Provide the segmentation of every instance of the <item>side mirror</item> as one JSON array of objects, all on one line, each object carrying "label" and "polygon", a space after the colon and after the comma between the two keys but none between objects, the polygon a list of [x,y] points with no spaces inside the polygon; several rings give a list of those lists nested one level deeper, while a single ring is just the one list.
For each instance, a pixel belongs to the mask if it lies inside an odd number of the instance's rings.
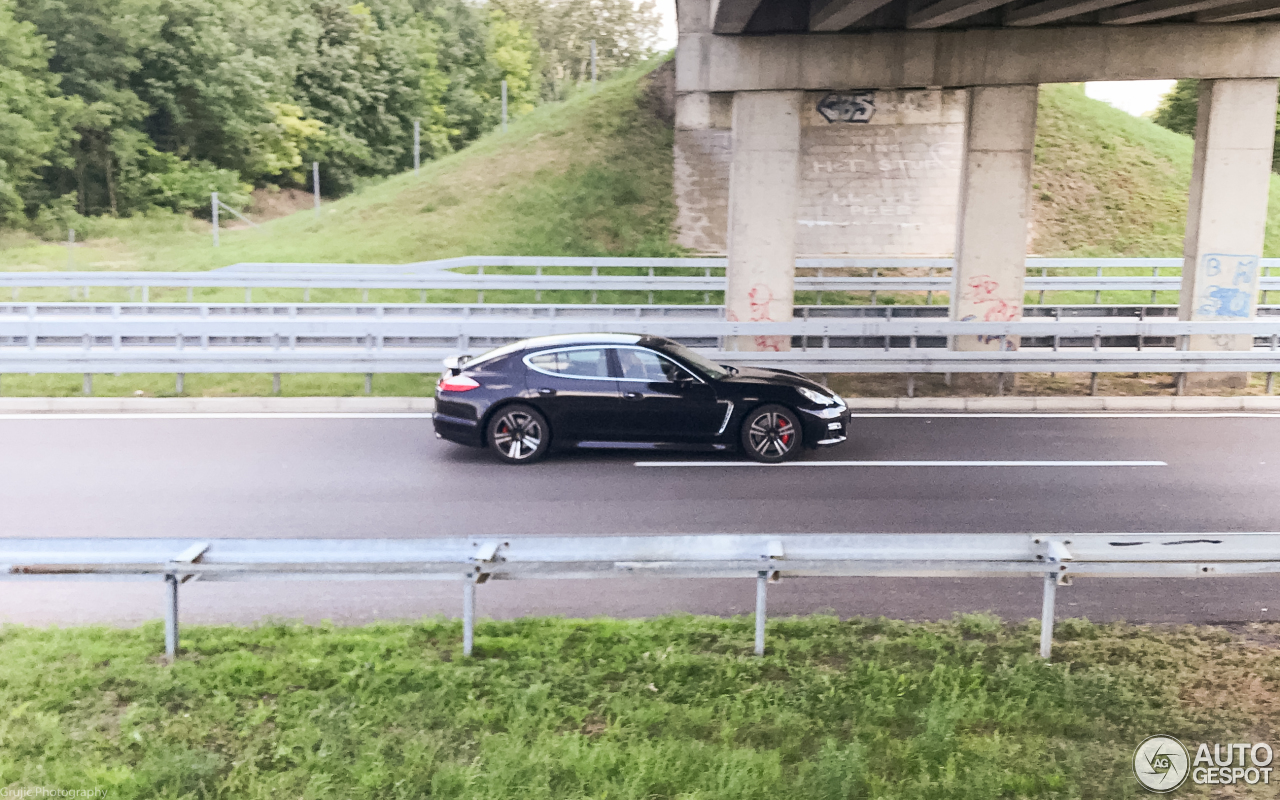
[{"label": "side mirror", "polygon": [[460,355],[445,357],[442,362],[444,367],[450,374],[455,375],[460,374],[462,368],[467,362],[471,360],[471,356],[464,354]]}]

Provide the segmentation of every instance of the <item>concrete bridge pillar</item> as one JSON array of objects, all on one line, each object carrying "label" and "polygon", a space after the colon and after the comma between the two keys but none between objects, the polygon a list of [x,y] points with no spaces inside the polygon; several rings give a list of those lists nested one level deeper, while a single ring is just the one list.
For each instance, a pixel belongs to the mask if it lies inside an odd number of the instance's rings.
[{"label": "concrete bridge pillar", "polygon": [[[1024,299],[1024,285],[1038,93],[1037,85],[977,86],[969,91],[951,310],[952,320],[1009,321],[1021,319]],[[1003,343],[996,337],[956,336],[953,343],[953,350],[999,350]],[[1017,349],[1018,341],[1005,341],[1005,349]]]},{"label": "concrete bridge pillar", "polygon": [[[798,189],[802,91],[751,91],[734,93],[732,112],[733,149],[730,173],[728,213],[726,315],[730,321],[790,321],[793,313],[796,210]],[[737,350],[790,350],[790,341],[785,337],[738,337]]]},{"label": "concrete bridge pillar", "polygon": [[[1276,119],[1277,79],[1201,80],[1184,253],[1184,260],[1179,317],[1183,320],[1253,319],[1258,293],[1259,264],[1264,239]],[[1187,373],[1185,389],[1225,386],[1242,389],[1247,383],[1248,373]],[[1190,350],[1251,350],[1252,336],[1196,336],[1190,337]]]}]

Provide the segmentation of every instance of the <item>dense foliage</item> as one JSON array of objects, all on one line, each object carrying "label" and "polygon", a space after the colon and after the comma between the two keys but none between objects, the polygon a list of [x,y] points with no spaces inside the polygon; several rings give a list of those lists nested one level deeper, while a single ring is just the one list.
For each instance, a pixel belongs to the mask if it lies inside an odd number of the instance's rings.
[{"label": "dense foliage", "polygon": [[[1194,137],[1196,130],[1199,82],[1193,79],[1178,80],[1174,87],[1163,97],[1161,103],[1154,116],[1154,121],[1168,129]],[[1273,171],[1280,172],[1280,146],[1273,151]],[[1280,109],[1277,113],[1277,143],[1280,145]]]},{"label": "dense foliage", "polygon": [[[326,194],[342,194],[363,178],[387,175],[411,166],[414,120],[421,120],[423,159],[435,158],[464,146],[500,122],[502,82],[507,81],[510,114],[524,114],[543,98],[543,75],[565,72],[546,64],[580,57],[588,51],[586,39],[544,52],[535,33],[543,26],[538,5],[504,7],[465,0],[115,0],[0,0],[0,224],[60,228],[75,214],[132,215],[156,208],[202,212],[213,190],[232,205],[245,205],[254,186],[308,185],[310,161],[321,163],[321,186]],[[616,7],[597,0],[560,0],[567,17],[577,20],[574,35],[609,42],[601,65],[610,71],[650,55],[657,18],[623,0]]]}]

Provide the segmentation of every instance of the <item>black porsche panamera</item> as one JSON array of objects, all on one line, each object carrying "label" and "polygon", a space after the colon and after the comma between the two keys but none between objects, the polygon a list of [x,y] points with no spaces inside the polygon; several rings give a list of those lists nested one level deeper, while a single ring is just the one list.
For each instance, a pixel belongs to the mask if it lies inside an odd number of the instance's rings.
[{"label": "black porsche panamera", "polygon": [[805,449],[845,442],[850,415],[842,399],[821,385],[789,371],[719,365],[676,342],[658,337],[620,334],[542,336],[510,344],[471,359],[458,357],[449,360],[438,384],[434,427],[438,437],[464,445],[490,448],[504,462],[520,464],[536,462],[554,447],[603,448],[739,449],[754,460],[772,464],[796,457]]}]

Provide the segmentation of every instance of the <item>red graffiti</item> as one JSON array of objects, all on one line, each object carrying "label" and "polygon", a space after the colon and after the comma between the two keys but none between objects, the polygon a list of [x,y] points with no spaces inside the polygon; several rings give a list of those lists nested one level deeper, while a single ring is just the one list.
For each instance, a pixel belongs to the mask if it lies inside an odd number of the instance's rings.
[{"label": "red graffiti", "polygon": [[770,289],[763,284],[755,284],[750,290],[748,296],[751,310],[750,321],[771,321],[770,305],[773,299]]},{"label": "red graffiti", "polygon": [[[771,290],[765,284],[754,284],[747,295],[750,305],[750,321],[756,322],[765,321],[772,321],[770,305],[773,299]],[[754,341],[756,350],[777,352],[782,350],[784,337],[772,336],[755,336]]]},{"label": "red graffiti", "polygon": [[967,280],[966,289],[962,294],[962,298],[982,308],[984,321],[1013,321],[1021,318],[1020,302],[1007,302],[997,296],[1000,286],[999,282],[986,275],[978,275]]}]

